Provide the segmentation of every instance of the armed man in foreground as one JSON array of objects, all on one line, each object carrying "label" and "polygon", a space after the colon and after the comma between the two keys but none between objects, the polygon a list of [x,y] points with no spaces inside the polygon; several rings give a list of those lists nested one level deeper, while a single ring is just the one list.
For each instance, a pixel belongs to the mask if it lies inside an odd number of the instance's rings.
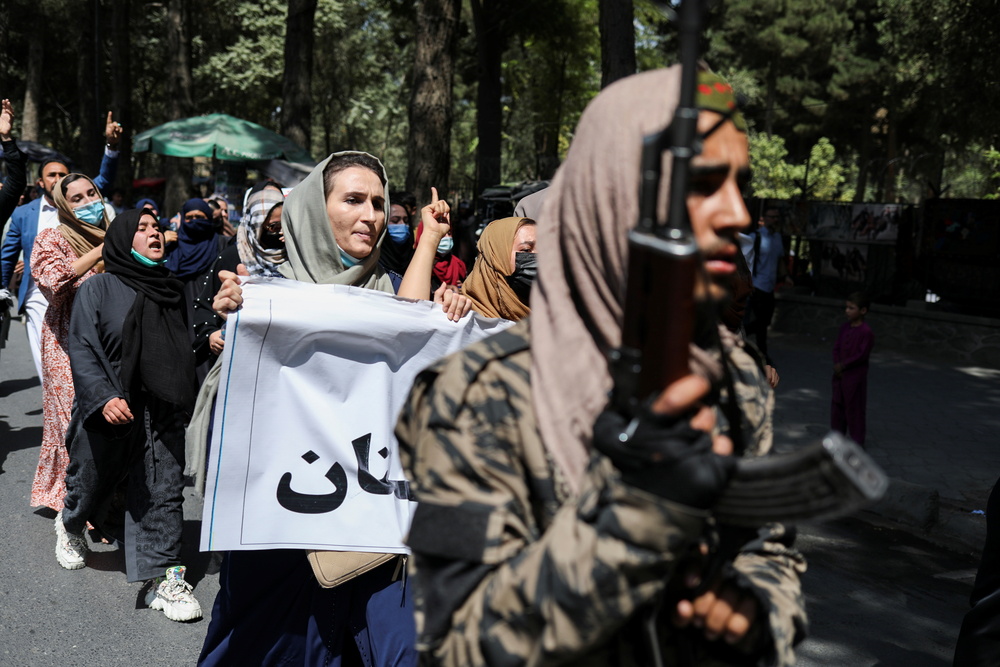
[{"label": "armed man in foreground", "polygon": [[[799,581],[805,563],[780,523],[739,535],[727,530],[720,541],[737,546],[723,551],[709,510],[727,486],[735,456],[758,456],[771,447],[773,399],[759,354],[715,324],[710,312],[725,302],[737,252],[736,233],[751,222],[741,194],[749,175],[747,130],[728,84],[705,72],[698,74],[696,134],[685,201],[699,265],[693,290],[698,315],[686,370],[631,415],[618,410],[608,358],[622,346],[629,264],[629,232],[638,219],[643,138],[664,128],[677,106],[682,72],[678,67],[631,76],[608,87],[586,108],[538,222],[538,277],[531,296],[532,315],[527,320],[428,369],[418,379],[397,428],[403,459],[419,504],[410,531],[420,649],[430,665],[791,664],[806,624]],[[658,218],[667,217],[666,177],[660,181]],[[669,175],[673,158],[668,152],[657,166]]]}]

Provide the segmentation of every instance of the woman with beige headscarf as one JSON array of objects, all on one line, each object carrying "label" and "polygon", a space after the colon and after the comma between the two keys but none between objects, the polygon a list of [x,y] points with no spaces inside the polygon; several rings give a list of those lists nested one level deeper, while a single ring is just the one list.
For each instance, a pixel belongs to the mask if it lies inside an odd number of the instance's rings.
[{"label": "woman with beige headscarf", "polygon": [[[476,667],[494,664],[653,664],[643,632],[645,618],[655,620],[654,638],[668,666],[677,664],[689,648],[692,665],[713,657],[721,664],[791,665],[805,624],[798,575],[804,565],[781,526],[771,524],[758,535],[740,535],[744,548],[721,577],[697,592],[699,541],[713,530],[705,519],[733,469],[731,453],[757,455],[770,447],[772,398],[759,361],[732,336],[705,325],[711,345],[691,348],[692,373],[669,385],[630,421],[610,404],[609,353],[621,345],[629,250],[628,233],[638,219],[641,152],[645,136],[663,129],[677,105],[681,70],[674,68],[634,75],[604,89],[583,113],[567,157],[549,190],[538,231],[538,277],[531,292],[531,317],[437,364],[420,375],[396,425],[403,461],[418,504],[409,532],[419,643],[429,664]],[[750,167],[745,127],[728,84],[707,74],[699,77],[697,126],[702,152],[692,159],[687,208],[704,270],[695,291],[707,312],[724,299],[738,249],[734,235],[750,221],[741,194]],[[664,154],[658,213],[665,218],[671,160]],[[656,618],[645,614],[669,588],[676,594]],[[676,629],[694,624],[693,633]]]},{"label": "woman with beige headscarf", "polygon": [[534,260],[535,244],[535,222],[529,218],[510,217],[493,221],[486,226],[477,245],[478,255],[473,268],[462,285],[462,293],[471,300],[473,310],[484,317],[506,319],[516,321],[524,318],[530,313],[529,295],[536,269]]},{"label": "woman with beige headscarf", "polygon": [[37,236],[32,252],[31,273],[36,284],[49,302],[43,322],[41,337],[43,404],[43,430],[40,454],[31,494],[31,506],[46,506],[58,511],[62,510],[65,493],[65,472],[69,462],[64,440],[70,421],[74,389],[67,348],[71,312],[77,289],[84,281],[103,270],[101,258],[104,236],[110,222],[99,190],[89,177],[75,173],[64,177],[53,188],[53,197],[58,211],[59,227],[42,230]]}]

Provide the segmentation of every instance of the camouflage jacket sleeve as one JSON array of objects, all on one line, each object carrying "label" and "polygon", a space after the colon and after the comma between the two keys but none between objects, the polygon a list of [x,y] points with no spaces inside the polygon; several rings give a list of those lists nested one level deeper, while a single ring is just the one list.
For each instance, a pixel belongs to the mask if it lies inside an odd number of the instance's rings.
[{"label": "camouflage jacket sleeve", "polygon": [[[767,620],[772,641],[762,662],[769,666],[793,665],[795,661],[793,647],[805,637],[807,623],[799,576],[806,571],[805,559],[793,546],[796,533],[777,523],[762,527],[755,535],[750,535],[733,564],[730,572],[738,584],[754,593]],[[734,392],[740,411],[745,456],[763,456],[771,450],[773,438],[772,420],[774,396],[763,374],[764,358],[754,348],[744,345],[740,340],[723,338],[723,345],[727,350],[727,366],[732,385],[722,391],[721,401],[727,400],[729,391]],[[732,435],[732,430],[721,413],[719,420],[722,429]]]},{"label": "camouflage jacket sleeve", "polygon": [[542,664],[567,661],[577,664],[607,664],[606,651],[617,651],[613,637],[640,605],[661,593],[680,555],[702,531],[703,516],[611,481],[615,474],[607,460],[594,460],[585,490],[576,498],[560,504],[557,481],[536,430],[528,383],[528,352],[518,351],[500,363],[485,358],[517,343],[517,331],[510,330],[476,346],[420,378],[397,426],[403,457],[419,503],[408,538],[414,560],[415,597],[420,648],[429,663],[458,666]]}]

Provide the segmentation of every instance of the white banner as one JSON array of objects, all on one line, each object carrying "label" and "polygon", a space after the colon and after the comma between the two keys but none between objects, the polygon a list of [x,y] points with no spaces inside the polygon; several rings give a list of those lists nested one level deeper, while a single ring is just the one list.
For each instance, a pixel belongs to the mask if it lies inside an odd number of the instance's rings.
[{"label": "white banner", "polygon": [[201,550],[247,550],[277,548],[305,548],[405,554],[403,541],[414,506],[403,474],[393,430],[399,412],[417,374],[434,361],[508,326],[509,322],[469,316],[456,323],[448,320],[439,306],[426,301],[412,302],[371,290],[335,285],[316,285],[287,280],[256,279],[245,284],[243,308],[228,319],[207,475],[201,542]]}]

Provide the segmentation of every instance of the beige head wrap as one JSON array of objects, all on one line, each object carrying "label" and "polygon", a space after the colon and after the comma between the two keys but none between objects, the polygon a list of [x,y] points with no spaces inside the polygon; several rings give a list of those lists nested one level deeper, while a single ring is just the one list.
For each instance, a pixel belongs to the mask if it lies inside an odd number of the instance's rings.
[{"label": "beige head wrap", "polygon": [[517,230],[530,219],[521,217],[510,217],[493,221],[486,226],[477,245],[479,255],[472,270],[462,285],[462,291],[472,302],[472,309],[484,317],[509,319],[515,321],[525,318],[530,312],[530,308],[520,300],[505,278],[511,274],[510,263],[510,256]]},{"label": "beige head wrap", "polygon": [[[52,194],[60,224],[58,228],[60,232],[69,243],[78,257],[82,256],[104,242],[105,233],[110,223],[106,209],[103,214],[103,219],[100,226],[96,226],[83,222],[77,218],[73,211],[73,206],[67,201],[63,191],[62,185],[66,178],[73,176],[80,177],[74,180],[85,180],[91,185],[100,197],[100,192],[93,180],[82,174],[69,174],[55,184]],[[102,259],[92,269],[99,274],[104,271],[104,264]]]},{"label": "beige head wrap", "polygon": [[[628,248],[627,231],[637,223],[641,149],[644,135],[663,129],[670,121],[679,96],[680,68],[675,67],[632,76],[618,81],[601,92],[584,110],[567,157],[548,192],[537,234],[539,273],[532,292],[531,343],[533,400],[543,441],[575,490],[579,488],[588,460],[593,421],[606,404],[612,384],[606,353],[620,344]],[[661,216],[665,215],[669,175],[669,157],[665,157],[660,198]]]},{"label": "beige head wrap", "polygon": [[[385,235],[385,224],[370,255],[356,265],[348,268],[344,267],[327,212],[323,172],[332,158],[343,155],[366,155],[378,160],[366,153],[346,151],[333,154],[316,166],[313,170],[286,198],[282,214],[282,228],[285,238],[286,262],[278,267],[281,274],[290,279],[319,284],[346,284],[378,290],[392,294],[394,290],[390,278],[378,265],[380,246]],[[389,211],[387,175],[380,161],[381,175],[386,182],[384,210]]]}]

